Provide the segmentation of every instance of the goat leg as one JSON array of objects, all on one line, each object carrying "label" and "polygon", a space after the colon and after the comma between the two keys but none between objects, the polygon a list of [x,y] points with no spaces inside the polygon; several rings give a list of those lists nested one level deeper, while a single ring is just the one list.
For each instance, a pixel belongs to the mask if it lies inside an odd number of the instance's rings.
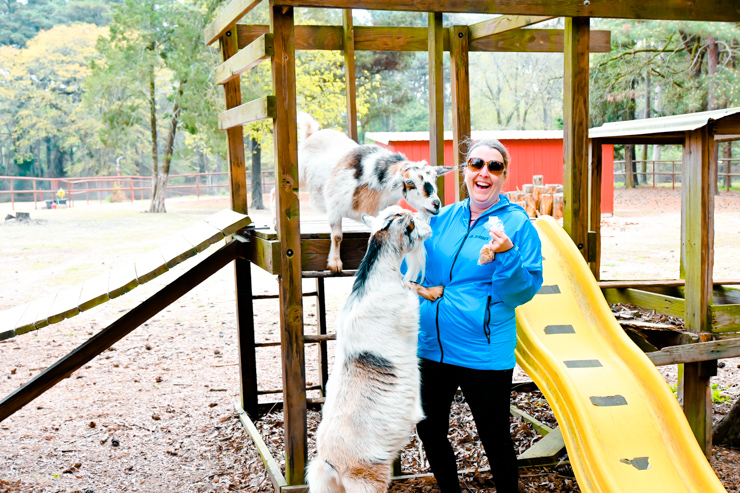
[{"label": "goat leg", "polygon": [[425,287],[415,282],[410,282],[403,283],[405,286],[413,291],[418,295],[430,301],[434,301],[442,297],[444,292],[444,286]]},{"label": "goat leg", "polygon": [[340,246],[343,238],[342,231],[341,218],[339,221],[330,223],[331,233],[331,243],[327,266],[330,271],[335,272],[341,272],[343,265],[340,256]]}]

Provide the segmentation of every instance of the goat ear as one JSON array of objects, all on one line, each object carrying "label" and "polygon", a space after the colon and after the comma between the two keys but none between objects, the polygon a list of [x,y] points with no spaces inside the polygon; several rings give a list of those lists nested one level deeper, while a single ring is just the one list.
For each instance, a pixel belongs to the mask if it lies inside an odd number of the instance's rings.
[{"label": "goat ear", "polygon": [[441,176],[446,174],[454,169],[454,167],[444,166],[435,166],[434,168],[437,175],[437,176]]},{"label": "goat ear", "polygon": [[363,222],[366,226],[372,230],[373,227],[374,217],[367,214],[362,214],[361,218]]}]

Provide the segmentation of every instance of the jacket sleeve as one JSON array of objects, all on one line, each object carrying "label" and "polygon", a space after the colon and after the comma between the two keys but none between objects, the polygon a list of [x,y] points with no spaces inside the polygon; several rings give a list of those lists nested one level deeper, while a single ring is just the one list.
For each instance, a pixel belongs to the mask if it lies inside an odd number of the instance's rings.
[{"label": "jacket sleeve", "polygon": [[514,308],[531,300],[539,290],[543,282],[541,244],[539,237],[533,225],[527,220],[511,239],[514,244],[513,248],[505,252],[496,253],[494,261],[495,270],[492,277],[492,289],[504,303]]}]

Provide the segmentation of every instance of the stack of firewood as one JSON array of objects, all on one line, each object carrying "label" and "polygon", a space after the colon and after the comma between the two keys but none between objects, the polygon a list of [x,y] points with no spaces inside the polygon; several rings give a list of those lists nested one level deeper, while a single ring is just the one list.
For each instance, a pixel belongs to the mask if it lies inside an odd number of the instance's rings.
[{"label": "stack of firewood", "polygon": [[543,175],[534,175],[532,184],[526,184],[522,186],[522,190],[513,191],[505,193],[510,202],[520,205],[525,209],[530,218],[534,218],[543,215],[548,215],[553,216],[556,220],[562,218],[564,205],[563,192],[563,185],[559,184],[543,184]]}]

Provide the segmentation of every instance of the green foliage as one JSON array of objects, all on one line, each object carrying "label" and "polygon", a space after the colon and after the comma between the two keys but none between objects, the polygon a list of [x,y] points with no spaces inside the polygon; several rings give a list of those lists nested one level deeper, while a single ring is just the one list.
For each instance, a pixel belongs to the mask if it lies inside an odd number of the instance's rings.
[{"label": "green foliage", "polygon": [[[710,385],[712,393],[712,402],[716,404],[730,401],[731,397],[724,394],[722,390],[720,389],[719,384],[714,383]],[[677,397],[678,389],[678,384],[669,384],[669,387],[675,396]]]},{"label": "green foliage", "polygon": [[0,45],[9,45],[18,48],[24,48],[27,42],[33,38],[39,33],[59,25],[82,23],[94,24],[98,26],[108,25],[110,6],[113,0],[30,0],[24,1],[6,0],[0,3]]},{"label": "green foliage", "polygon": [[[605,20],[596,21],[595,28],[608,29],[612,32],[612,53],[591,55],[591,124],[597,126],[605,122],[657,116],[679,114],[740,105],[740,74],[736,61],[740,44],[740,30],[736,24],[722,23]],[[716,60],[711,54],[712,45],[718,46]]]},{"label": "green foliage", "polygon": [[43,160],[47,176],[64,176],[67,167],[74,154],[84,155],[88,150],[87,139],[93,136],[94,123],[82,109],[83,88],[85,79],[90,72],[90,63],[97,55],[94,48],[96,39],[106,29],[87,24],[58,25],[37,35],[22,49],[6,47],[0,49],[4,54],[0,67],[0,111],[3,115],[1,123],[7,129],[11,139],[1,144],[13,154],[14,163],[4,162],[5,172],[12,172],[13,164],[30,175],[39,176]]}]

